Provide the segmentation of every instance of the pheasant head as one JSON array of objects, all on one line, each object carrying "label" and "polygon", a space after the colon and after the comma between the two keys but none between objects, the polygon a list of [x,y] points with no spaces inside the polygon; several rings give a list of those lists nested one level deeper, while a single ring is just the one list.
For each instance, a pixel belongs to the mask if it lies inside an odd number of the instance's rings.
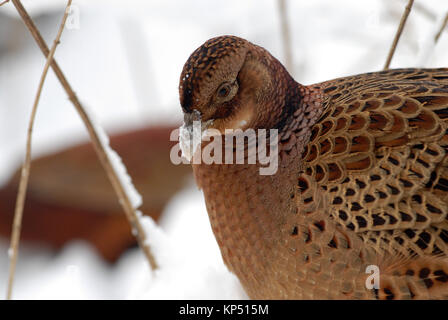
[{"label": "pheasant head", "polygon": [[203,129],[214,128],[224,133],[224,129],[269,128],[280,126],[282,121],[289,114],[283,110],[286,106],[286,93],[292,89],[297,89],[297,85],[279,61],[264,49],[236,36],[221,36],[207,41],[191,54],[184,66],[180,79],[179,91],[181,104],[184,114],[185,125],[189,125],[194,120],[201,120]]}]

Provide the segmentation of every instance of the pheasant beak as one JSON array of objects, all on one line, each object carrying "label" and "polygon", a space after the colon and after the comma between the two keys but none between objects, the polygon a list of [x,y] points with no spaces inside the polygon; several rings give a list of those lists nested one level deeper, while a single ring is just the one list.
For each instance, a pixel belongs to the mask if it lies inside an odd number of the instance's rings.
[{"label": "pheasant beak", "polygon": [[192,161],[191,160],[201,142],[202,139],[206,133],[207,130],[213,122],[213,118],[204,122],[203,122],[201,118],[201,113],[197,110],[192,111],[194,112],[188,113],[184,113],[184,122],[180,129],[179,134],[179,138],[182,154],[188,161]]},{"label": "pheasant beak", "polygon": [[184,113],[184,123],[183,125],[188,128],[191,128],[192,131],[194,121],[201,121],[201,114],[198,110],[194,110],[193,112],[188,113]]}]

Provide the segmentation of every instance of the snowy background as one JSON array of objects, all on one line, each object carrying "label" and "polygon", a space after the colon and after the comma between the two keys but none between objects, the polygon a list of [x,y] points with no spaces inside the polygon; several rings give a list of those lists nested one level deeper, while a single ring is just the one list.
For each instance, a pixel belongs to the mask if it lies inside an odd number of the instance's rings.
[{"label": "snowy background", "polygon": [[[55,57],[78,96],[95,114],[108,133],[122,132],[155,124],[179,124],[182,118],[178,100],[178,80],[183,65],[191,52],[211,37],[228,34],[240,36],[264,47],[282,61],[283,56],[277,0],[216,1],[204,0],[187,1],[145,0],[73,0],[74,9],[56,52]],[[151,299],[180,298],[205,299],[246,298],[237,280],[225,267],[210,228],[202,196],[193,184],[178,194],[166,208],[155,238],[154,250],[161,267],[157,273],[151,275],[139,249],[128,250],[114,266],[104,263],[87,243],[73,242],[57,254],[44,248],[21,246],[13,298],[34,299]],[[298,82],[308,84],[351,74],[381,70],[407,0],[314,0],[289,0],[287,4],[291,33],[294,65],[290,71]],[[45,60],[19,20],[13,4],[9,3],[0,8],[0,185],[6,182],[23,159],[28,118]],[[433,51],[430,40],[435,29],[448,11],[448,2],[444,0],[419,0],[414,6],[390,67],[448,67],[448,33],[444,32]],[[65,148],[87,139],[86,131],[55,77],[50,70],[41,98],[33,141],[33,157]],[[24,5],[32,15],[47,42],[51,44],[56,34],[65,5],[64,0],[22,0]],[[0,299],[6,285],[8,270],[7,241],[0,243]]]}]

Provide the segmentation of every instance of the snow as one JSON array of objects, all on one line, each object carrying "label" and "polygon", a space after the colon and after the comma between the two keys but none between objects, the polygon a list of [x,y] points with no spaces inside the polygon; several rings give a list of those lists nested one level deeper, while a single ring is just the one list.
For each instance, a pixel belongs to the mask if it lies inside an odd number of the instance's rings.
[{"label": "snow", "polygon": [[194,137],[194,133],[193,126],[189,127],[185,125],[185,122],[179,129],[179,143],[181,152],[183,157],[187,159],[190,162],[199,144],[198,143],[194,144],[195,140],[196,139],[191,139]]},{"label": "snow", "polygon": [[[223,264],[217,243],[214,239],[208,219],[204,219],[206,211],[201,192],[192,188],[181,193],[175,198],[167,209],[176,214],[176,220],[167,216],[163,222],[164,230],[158,227],[151,218],[145,216],[141,219],[148,238],[147,242],[151,247],[159,265],[159,269],[153,274],[147,273],[147,281],[142,281],[142,286],[138,288],[131,294],[130,298],[147,299],[242,299],[247,298],[235,276],[229,272]],[[199,197],[203,201],[197,201]]]},{"label": "snow", "polygon": [[[201,144],[203,140],[216,134],[220,134],[219,130],[213,129],[207,129],[209,125],[213,124],[213,119],[204,122],[200,121],[200,112],[194,109],[193,113],[196,120],[192,121],[191,125],[186,125],[185,122],[179,127],[179,135],[178,137],[180,149],[183,157],[191,163],[193,156],[202,156],[199,154],[195,155],[197,149]],[[201,159],[194,158],[192,162],[195,164],[201,163]]]},{"label": "snow", "polygon": [[[96,114],[105,131],[97,128],[104,144],[108,145],[107,134],[163,123],[178,124],[183,120],[178,98],[179,75],[188,56],[207,39],[222,34],[238,35],[266,48],[282,62],[283,56],[278,17],[278,5],[275,0],[182,1],[106,0],[73,0],[79,14],[79,27],[65,30],[55,57],[78,96],[89,106],[89,114]],[[45,248],[21,245],[14,295],[17,299],[47,299],[206,298],[246,298],[237,280],[224,265],[210,227],[201,192],[191,187],[178,195],[166,209],[159,229],[147,218],[142,218],[149,241],[161,268],[152,274],[142,254],[138,249],[127,252],[115,266],[106,265],[87,243],[73,242],[56,255]],[[309,84],[347,75],[378,70],[382,68],[406,1],[370,0],[317,0],[313,1],[286,1],[290,23],[294,66],[290,71],[298,82]],[[0,10],[0,38],[0,185],[7,180],[22,160],[29,114],[36,88],[45,60],[22,26],[12,5],[8,2]],[[51,71],[43,89],[33,137],[33,157],[61,149],[87,139],[85,128]],[[444,31],[433,51],[429,42],[439,24],[416,10],[412,10],[391,64],[391,68],[416,66],[435,67],[448,66],[448,35]],[[54,38],[66,2],[58,0],[22,0],[50,45]],[[118,155],[109,149],[109,154],[121,178],[128,187],[126,191],[135,207],[139,205],[139,194],[133,187]],[[0,288],[6,288],[8,269],[8,242],[2,241],[0,247]],[[447,0],[417,1],[441,16],[448,11]]]},{"label": "snow", "polygon": [[133,184],[131,178],[127,172],[127,170],[120,157],[110,146],[108,137],[104,129],[100,126],[96,117],[90,109],[85,103],[83,106],[86,113],[91,123],[93,128],[96,133],[105,152],[112,165],[112,166],[120,181],[122,186],[124,187],[125,192],[131,203],[131,204],[135,210],[142,205],[142,197]]},{"label": "snow", "polygon": [[[189,161],[191,161],[196,152],[197,148],[200,146],[201,142],[207,135],[207,130],[202,130],[202,126],[201,121],[193,121],[193,124],[190,126],[186,126],[185,123],[179,128],[179,143],[182,154],[183,157]],[[197,163],[194,160],[193,163]],[[206,127],[206,124],[203,125]]]},{"label": "snow", "polygon": [[[114,267],[105,264],[88,244],[83,242],[74,242],[68,245],[56,256],[44,248],[21,246],[14,292],[14,299],[226,299],[247,299],[236,277],[227,270],[223,263],[218,247],[211,230],[201,192],[194,188],[190,188],[177,195],[166,209],[159,228],[147,217],[142,218],[148,241],[161,268],[153,273],[149,271],[149,266],[140,250],[134,249],[127,252]],[[0,288],[6,287],[6,278],[8,267],[7,259],[0,259]],[[0,252],[7,252],[6,242],[0,243]]]}]

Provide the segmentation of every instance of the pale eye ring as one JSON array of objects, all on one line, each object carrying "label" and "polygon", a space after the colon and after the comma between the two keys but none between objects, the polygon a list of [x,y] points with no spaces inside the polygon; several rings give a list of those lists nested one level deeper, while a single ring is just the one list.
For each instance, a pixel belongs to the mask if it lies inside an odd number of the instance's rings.
[{"label": "pale eye ring", "polygon": [[231,92],[231,88],[229,84],[224,84],[219,88],[217,93],[220,98],[224,98],[228,96],[230,93]]}]

